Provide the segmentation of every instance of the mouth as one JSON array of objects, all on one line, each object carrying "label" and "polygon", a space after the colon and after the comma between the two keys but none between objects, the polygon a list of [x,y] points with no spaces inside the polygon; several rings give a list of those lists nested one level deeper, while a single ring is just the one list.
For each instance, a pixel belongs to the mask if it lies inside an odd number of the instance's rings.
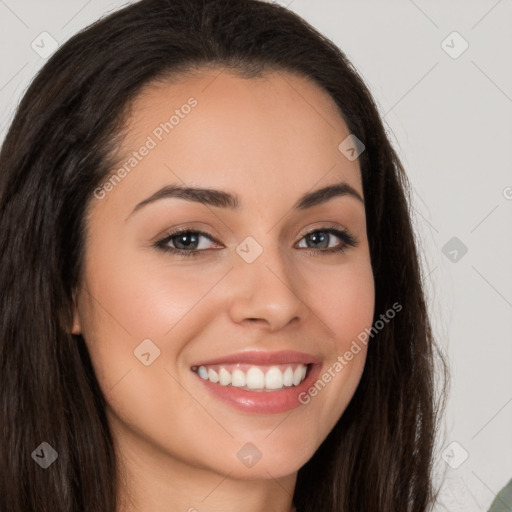
[{"label": "mouth", "polygon": [[319,359],[312,355],[289,351],[272,353],[266,352],[244,352],[204,362],[199,362],[191,366],[191,370],[212,396],[242,411],[263,414],[284,412],[302,405],[299,396],[312,385],[320,371],[322,365]]},{"label": "mouth", "polygon": [[204,365],[192,367],[192,370],[202,379],[221,386],[231,386],[245,391],[270,392],[299,386],[305,379],[313,364],[294,363],[275,365],[254,365],[239,363],[235,364],[213,365]]}]

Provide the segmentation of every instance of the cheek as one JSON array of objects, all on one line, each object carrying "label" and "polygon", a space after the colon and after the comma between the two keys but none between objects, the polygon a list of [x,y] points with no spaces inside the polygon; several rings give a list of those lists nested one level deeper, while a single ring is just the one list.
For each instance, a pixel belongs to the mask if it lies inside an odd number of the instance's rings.
[{"label": "cheek", "polygon": [[[140,402],[144,408],[156,402],[147,400],[147,396],[157,396],[158,390],[167,389],[172,378],[166,369],[179,380],[180,375],[175,375],[176,364],[181,361],[181,352],[203,327],[214,319],[220,305],[212,300],[202,301],[220,277],[210,270],[197,270],[201,265],[185,268],[176,265],[171,266],[160,256],[143,261],[131,252],[116,251],[115,244],[103,247],[88,255],[86,270],[87,279],[81,316],[82,332],[87,343],[95,371],[103,391],[108,400],[112,390],[129,386],[128,381],[138,383],[129,393],[134,402]],[[188,366],[177,371],[188,371]],[[115,258],[107,256],[116,254]],[[146,366],[148,360],[153,362]]]},{"label": "cheek", "polygon": [[308,289],[317,291],[309,296],[308,303],[322,323],[328,330],[331,345],[327,350],[329,355],[317,380],[300,399],[308,410],[306,423],[311,431],[316,431],[320,443],[334,426],[348,405],[359,383],[366,362],[367,344],[363,341],[365,333],[372,327],[375,295],[373,274],[369,257],[352,261],[346,265],[315,273],[314,279],[315,287],[308,285]]},{"label": "cheek", "polygon": [[307,299],[308,303],[327,328],[338,354],[351,344],[352,340],[366,328],[370,327],[373,320],[375,295],[373,274],[369,256],[352,260],[345,265],[318,270],[314,274],[310,273],[306,287],[310,291]]},{"label": "cheek", "polygon": [[[353,340],[366,328],[370,327],[373,320],[374,312],[374,301],[375,297],[373,276],[371,267],[368,261],[368,264],[359,266],[353,269],[348,275],[343,277],[336,295],[337,299],[332,314],[332,318],[335,332],[339,334],[338,340],[344,345],[348,339]],[[339,349],[344,348],[340,345]]]},{"label": "cheek", "polygon": [[[116,330],[130,335],[133,342],[147,338],[161,339],[167,336],[172,329],[195,308],[214,283],[216,279],[208,271],[198,270],[199,266],[187,269],[176,265],[166,265],[165,259],[160,256],[144,261],[127,251],[121,254],[118,250],[117,258],[109,260],[103,257],[98,264],[90,263],[88,286],[96,301],[96,305],[102,318],[110,316],[117,324]],[[103,250],[103,254],[115,254],[115,249]],[[107,320],[104,324],[110,328],[113,322]]]}]

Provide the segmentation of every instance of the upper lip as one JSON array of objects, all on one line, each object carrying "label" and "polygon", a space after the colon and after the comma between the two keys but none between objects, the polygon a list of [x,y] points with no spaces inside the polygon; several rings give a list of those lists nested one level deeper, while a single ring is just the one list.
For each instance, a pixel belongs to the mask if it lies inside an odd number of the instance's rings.
[{"label": "upper lip", "polygon": [[320,359],[314,355],[301,352],[285,350],[287,351],[277,351],[273,352],[263,351],[248,351],[230,354],[206,361],[199,362],[192,365],[194,367],[223,364],[233,364],[240,363],[244,364],[265,365],[293,363],[312,364],[320,362]]}]

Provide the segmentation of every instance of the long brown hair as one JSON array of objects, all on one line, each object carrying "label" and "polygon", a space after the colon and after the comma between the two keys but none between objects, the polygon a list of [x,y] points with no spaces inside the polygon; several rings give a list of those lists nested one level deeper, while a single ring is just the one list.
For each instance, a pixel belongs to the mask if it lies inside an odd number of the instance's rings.
[{"label": "long brown hair", "polygon": [[[311,459],[299,471],[294,499],[298,512],[426,511],[435,497],[431,474],[436,431],[444,395],[436,392],[436,360],[443,376],[447,367],[435,344],[429,322],[416,241],[411,224],[409,187],[404,170],[390,143],[369,90],[342,51],[296,14],[280,6],[254,0],[142,0],[105,17],[71,38],[47,61],[23,97],[0,152],[0,401],[2,424],[0,430],[0,508],[1,512],[56,511],[116,512],[117,468],[112,439],[105,413],[105,402],[82,337],[70,334],[73,292],[79,281],[83,262],[85,215],[95,189],[111,172],[126,110],[144,84],[203,66],[226,68],[245,77],[258,76],[269,70],[289,70],[310,78],[333,97],[351,133],[365,143],[365,151],[359,156],[366,207],[367,228],[375,286],[375,321],[397,301],[404,309],[376,335],[368,346],[367,361],[359,386],[345,413]],[[56,449],[59,461],[43,471],[30,455],[44,441]]]}]

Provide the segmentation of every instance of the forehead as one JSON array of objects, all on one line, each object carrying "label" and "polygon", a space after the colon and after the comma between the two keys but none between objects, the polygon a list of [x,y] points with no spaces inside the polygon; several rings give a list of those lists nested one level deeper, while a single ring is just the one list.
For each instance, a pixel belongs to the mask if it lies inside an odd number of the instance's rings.
[{"label": "forehead", "polygon": [[146,112],[158,104],[162,108],[169,107],[168,103],[192,95],[201,100],[202,108],[218,106],[244,108],[244,111],[249,111],[250,107],[264,115],[270,114],[265,108],[276,108],[276,103],[285,108],[294,107],[292,114],[305,115],[314,113],[329,125],[334,117],[339,117],[339,111],[332,97],[321,87],[308,77],[299,73],[286,70],[263,70],[259,76],[246,76],[240,71],[219,67],[204,67],[191,69],[168,77],[162,77],[146,84],[132,103],[133,111]]},{"label": "forehead", "polygon": [[278,200],[283,200],[288,192],[292,201],[306,191],[343,180],[362,193],[358,162],[346,159],[337,147],[350,134],[336,104],[329,94],[307,78],[290,72],[272,71],[260,77],[244,78],[224,69],[210,69],[168,80],[162,80],[148,84],[133,102],[124,127],[125,136],[119,151],[119,167],[134,158],[133,153],[146,146],[152,147],[135,164],[116,192],[122,188],[131,198],[132,203],[144,194],[171,183],[221,188],[255,200],[271,193]]}]

